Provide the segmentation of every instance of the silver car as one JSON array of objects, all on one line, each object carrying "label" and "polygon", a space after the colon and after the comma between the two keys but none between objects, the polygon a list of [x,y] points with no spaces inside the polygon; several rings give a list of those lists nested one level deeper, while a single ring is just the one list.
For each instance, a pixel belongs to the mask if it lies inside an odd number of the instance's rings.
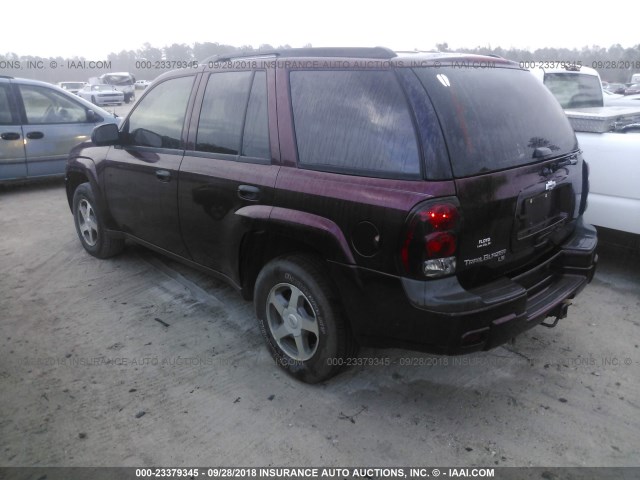
[{"label": "silver car", "polygon": [[87,100],[96,105],[121,105],[124,101],[124,94],[111,85],[103,84],[88,84],[78,91],[77,95]]},{"label": "silver car", "polygon": [[95,126],[104,123],[118,123],[118,118],[104,110],[56,86],[39,81],[0,76],[0,183],[8,181],[39,177],[63,175],[68,152],[77,144],[90,139],[91,132]]},{"label": "silver car", "polygon": [[78,91],[86,85],[86,82],[74,81],[67,81],[65,82],[58,82],[58,86],[63,89],[68,91],[71,93],[77,94]]}]

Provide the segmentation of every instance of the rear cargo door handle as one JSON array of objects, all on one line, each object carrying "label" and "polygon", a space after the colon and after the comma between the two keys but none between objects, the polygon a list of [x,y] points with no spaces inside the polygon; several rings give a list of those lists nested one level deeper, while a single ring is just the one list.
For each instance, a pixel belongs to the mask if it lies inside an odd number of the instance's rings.
[{"label": "rear cargo door handle", "polygon": [[240,185],[238,188],[238,196],[242,199],[249,201],[253,201],[254,202],[259,200],[261,192],[260,188],[254,186],[248,185]]},{"label": "rear cargo door handle", "polygon": [[15,132],[4,132],[6,133],[2,133],[0,136],[3,140],[16,140],[20,139],[20,134]]},{"label": "rear cargo door handle", "polygon": [[165,170],[156,170],[155,174],[157,179],[163,182],[169,182],[171,178],[171,175],[169,171]]},{"label": "rear cargo door handle", "polygon": [[44,138],[44,134],[43,132],[33,131],[35,132],[30,132],[26,134],[26,137],[30,139],[40,139]]}]

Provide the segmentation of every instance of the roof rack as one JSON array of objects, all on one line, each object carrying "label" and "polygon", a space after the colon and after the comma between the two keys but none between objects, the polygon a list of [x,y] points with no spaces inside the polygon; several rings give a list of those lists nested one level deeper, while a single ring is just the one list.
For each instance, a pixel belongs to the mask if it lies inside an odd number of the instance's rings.
[{"label": "roof rack", "polygon": [[395,52],[385,47],[372,47],[368,48],[352,47],[320,47],[318,48],[300,48],[282,49],[264,50],[216,55],[205,59],[204,62],[225,62],[239,58],[264,57],[274,56],[277,57],[353,57],[377,59],[390,59],[397,56]]},{"label": "roof rack", "polygon": [[418,54],[423,53],[421,54],[427,53],[431,54],[442,53],[437,50],[398,50],[394,52],[397,54]]}]

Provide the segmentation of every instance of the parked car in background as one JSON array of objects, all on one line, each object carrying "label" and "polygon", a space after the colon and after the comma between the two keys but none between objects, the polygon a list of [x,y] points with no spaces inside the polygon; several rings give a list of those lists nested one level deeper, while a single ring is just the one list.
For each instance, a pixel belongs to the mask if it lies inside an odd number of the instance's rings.
[{"label": "parked car in background", "polygon": [[65,82],[58,82],[58,86],[63,89],[71,93],[75,94],[87,84],[87,82],[78,81],[70,82],[72,81],[67,81]]},{"label": "parked car in background", "polygon": [[77,95],[86,100],[90,101],[94,104],[103,106],[108,105],[121,105],[124,101],[124,94],[120,91],[116,90],[113,86],[104,84],[87,84],[79,91]]},{"label": "parked car in background", "polygon": [[624,90],[626,89],[626,85],[621,83],[609,83],[607,87],[605,88],[604,89],[612,93],[617,94],[624,94]]},{"label": "parked car in background", "polygon": [[152,83],[147,80],[137,80],[135,83],[135,88],[138,89],[143,89],[147,88],[150,84],[150,83]]},{"label": "parked car in background", "polygon": [[98,77],[100,83],[111,85],[117,90],[123,93],[125,103],[129,103],[135,99],[135,89],[134,85],[136,80],[134,76],[127,72],[113,72],[111,73],[104,74]]},{"label": "parked car in background", "polygon": [[625,89],[624,94],[625,95],[633,95],[640,94],[640,83],[636,83],[631,85]]},{"label": "parked car in background", "polygon": [[604,106],[623,106],[638,107],[640,110],[640,94],[631,95],[627,95],[613,94],[609,92],[603,91]]},{"label": "parked car in background", "polygon": [[73,146],[90,138],[91,132],[95,126],[104,123],[118,123],[113,115],[67,91],[45,82],[0,76],[0,182],[29,179],[38,177],[59,176],[64,174],[67,155]]},{"label": "parked car in background", "polygon": [[[450,355],[491,349],[550,318],[549,328],[566,316],[569,303],[590,281],[595,271],[597,237],[595,229],[581,220],[587,198],[588,172],[570,124],[552,94],[516,63],[498,58],[460,54],[402,55],[384,48],[350,49],[328,48],[252,53],[250,62],[231,61],[242,56],[218,56],[197,69],[169,72],[154,80],[121,126],[96,127],[91,140],[71,151],[67,171],[67,196],[81,243],[88,253],[102,259],[119,253],[128,238],[229,281],[254,303],[260,329],[277,364],[296,378],[311,383],[327,379],[351,363],[358,364],[356,345],[398,346]],[[489,69],[463,69],[459,65],[492,64]]]}]

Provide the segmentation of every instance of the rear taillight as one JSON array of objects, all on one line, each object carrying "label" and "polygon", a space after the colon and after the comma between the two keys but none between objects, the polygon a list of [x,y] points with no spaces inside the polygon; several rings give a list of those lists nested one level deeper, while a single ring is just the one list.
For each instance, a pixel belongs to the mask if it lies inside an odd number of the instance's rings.
[{"label": "rear taillight", "polygon": [[461,222],[458,203],[455,198],[448,198],[422,204],[412,212],[408,220],[402,239],[400,257],[404,273],[414,277],[422,278],[426,277],[433,278],[454,274],[456,269],[457,235]]}]

